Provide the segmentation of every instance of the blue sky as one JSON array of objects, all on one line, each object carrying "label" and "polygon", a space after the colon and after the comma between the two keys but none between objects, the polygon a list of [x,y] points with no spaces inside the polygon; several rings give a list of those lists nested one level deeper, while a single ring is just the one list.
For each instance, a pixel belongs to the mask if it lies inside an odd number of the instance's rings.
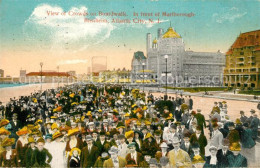
[{"label": "blue sky", "polygon": [[[46,61],[46,69],[54,69],[58,65],[62,65],[64,71],[74,69],[79,73],[83,73],[87,70],[81,66],[87,62],[88,67],[90,63],[91,56],[106,55],[108,58],[108,67],[112,69],[125,67],[130,69],[132,56],[134,52],[140,50],[145,52],[146,41],[146,33],[150,32],[155,37],[158,28],[162,28],[166,31],[170,23],[178,33],[182,36],[186,46],[186,49],[190,48],[195,51],[215,51],[220,50],[225,53],[240,33],[260,29],[260,1],[256,0],[230,0],[216,1],[210,0],[206,1],[185,0],[187,1],[175,0],[121,0],[119,1],[107,0],[2,0],[0,4],[0,68],[5,69],[8,74],[15,75],[20,68],[28,69],[28,71],[37,71],[39,61]],[[194,13],[195,17],[160,17],[161,23],[152,25],[142,24],[92,24],[82,23],[83,17],[74,17],[68,18],[44,16],[46,10],[67,11],[81,11],[96,12],[100,11],[107,12],[118,12],[125,11],[129,17],[119,17],[122,19],[133,19],[132,13],[135,12],[157,12]],[[21,59],[20,64],[10,64],[10,61],[17,59],[19,57]],[[138,17],[147,21],[150,17]],[[28,61],[32,62],[32,66],[27,64]],[[101,18],[111,19],[111,17],[103,17]],[[124,59],[124,63],[122,63],[120,59]],[[157,17],[152,17],[152,19],[157,19]]]}]

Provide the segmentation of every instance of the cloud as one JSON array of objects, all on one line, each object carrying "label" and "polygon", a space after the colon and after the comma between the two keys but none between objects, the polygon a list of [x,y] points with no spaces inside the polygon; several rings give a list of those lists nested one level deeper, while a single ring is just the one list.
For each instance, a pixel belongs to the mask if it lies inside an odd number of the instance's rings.
[{"label": "cloud", "polygon": [[58,62],[58,65],[62,65],[75,64],[83,63],[87,63],[87,60],[77,59],[73,59],[75,60],[63,60]]},{"label": "cloud", "polygon": [[[88,46],[102,43],[105,40],[110,37],[111,32],[116,28],[112,24],[108,23],[88,23],[84,22],[85,16],[70,16],[67,12],[65,16],[61,15],[61,13],[65,12],[61,7],[57,6],[51,6],[47,4],[41,4],[35,8],[29,18],[25,21],[24,32],[27,36],[29,40],[48,40],[52,47],[50,48],[55,50],[58,48],[64,49],[71,45],[74,46],[80,50],[86,49]],[[79,7],[73,7],[67,11],[77,13],[83,13],[87,12],[87,8],[84,6]],[[60,14],[52,16],[48,15],[48,11],[58,12]]]},{"label": "cloud", "polygon": [[[62,55],[68,52],[74,53],[85,50],[89,47],[95,45],[100,44],[110,37],[112,31],[119,29],[128,27],[140,29],[145,28],[150,28],[159,23],[158,22],[152,23],[148,23],[148,20],[146,20],[147,24],[138,24],[134,23],[126,24],[111,23],[111,22],[106,23],[102,23],[84,22],[84,18],[87,17],[82,15],[72,16],[67,12],[85,14],[88,12],[88,8],[86,6],[72,7],[66,11],[62,7],[58,6],[54,6],[47,4],[39,4],[33,11],[30,16],[25,22],[23,29],[26,40],[36,47],[36,51],[38,49],[53,51],[52,53],[56,55]],[[96,16],[89,19],[107,19],[109,22],[112,18],[108,16]],[[51,12],[55,12],[59,14],[56,15],[50,15]],[[161,20],[160,23],[169,21],[167,20]],[[62,15],[60,14],[66,12],[66,15]],[[28,49],[30,49],[31,45],[28,45]]]},{"label": "cloud", "polygon": [[247,13],[247,12],[239,10],[238,8],[234,7],[228,9],[226,8],[219,13],[214,13],[212,16],[215,22],[220,23],[228,22],[233,23],[235,20],[240,18],[246,15]]}]

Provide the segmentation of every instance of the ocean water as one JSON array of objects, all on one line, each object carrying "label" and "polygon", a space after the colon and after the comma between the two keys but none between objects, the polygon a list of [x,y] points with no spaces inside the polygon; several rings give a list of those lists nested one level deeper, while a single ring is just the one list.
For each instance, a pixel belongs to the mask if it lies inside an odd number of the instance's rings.
[{"label": "ocean water", "polygon": [[29,85],[26,83],[15,83],[13,84],[0,84],[0,88],[14,87],[22,86]]}]

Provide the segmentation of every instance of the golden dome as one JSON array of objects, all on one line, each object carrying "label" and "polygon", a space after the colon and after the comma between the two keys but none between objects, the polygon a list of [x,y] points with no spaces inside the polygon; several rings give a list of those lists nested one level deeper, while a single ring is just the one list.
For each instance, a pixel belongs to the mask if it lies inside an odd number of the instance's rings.
[{"label": "golden dome", "polygon": [[156,44],[157,43],[157,39],[156,38],[153,40],[153,44]]},{"label": "golden dome", "polygon": [[174,31],[172,27],[169,27],[167,31],[167,32],[164,33],[163,38],[181,38],[179,34]]}]

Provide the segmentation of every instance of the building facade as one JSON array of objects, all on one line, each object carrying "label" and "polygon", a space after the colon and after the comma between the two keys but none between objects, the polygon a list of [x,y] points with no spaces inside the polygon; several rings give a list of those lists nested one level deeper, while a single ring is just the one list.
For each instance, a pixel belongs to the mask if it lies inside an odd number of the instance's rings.
[{"label": "building facade", "polygon": [[226,54],[226,66],[224,70],[224,77],[223,81],[225,86],[240,88],[244,87],[245,88],[260,88],[260,81],[259,83],[260,75],[260,71],[259,73],[260,67],[260,30],[256,30],[256,31],[247,32],[245,33],[241,33],[237,38]]},{"label": "building facade", "polygon": [[152,40],[152,35],[148,32],[146,41],[147,45],[147,59],[146,57],[140,61],[134,56],[132,63],[132,73],[139,71],[141,66],[140,63],[145,62],[145,68],[153,72],[152,78],[156,80],[157,83],[166,83],[166,73],[167,77],[168,85],[175,86],[213,85],[218,86],[222,85],[223,70],[225,63],[225,59],[224,54],[219,51],[214,53],[206,52],[197,52],[189,51],[185,50],[185,45],[181,36],[170,26],[166,32],[160,28],[157,33],[157,37]]}]

